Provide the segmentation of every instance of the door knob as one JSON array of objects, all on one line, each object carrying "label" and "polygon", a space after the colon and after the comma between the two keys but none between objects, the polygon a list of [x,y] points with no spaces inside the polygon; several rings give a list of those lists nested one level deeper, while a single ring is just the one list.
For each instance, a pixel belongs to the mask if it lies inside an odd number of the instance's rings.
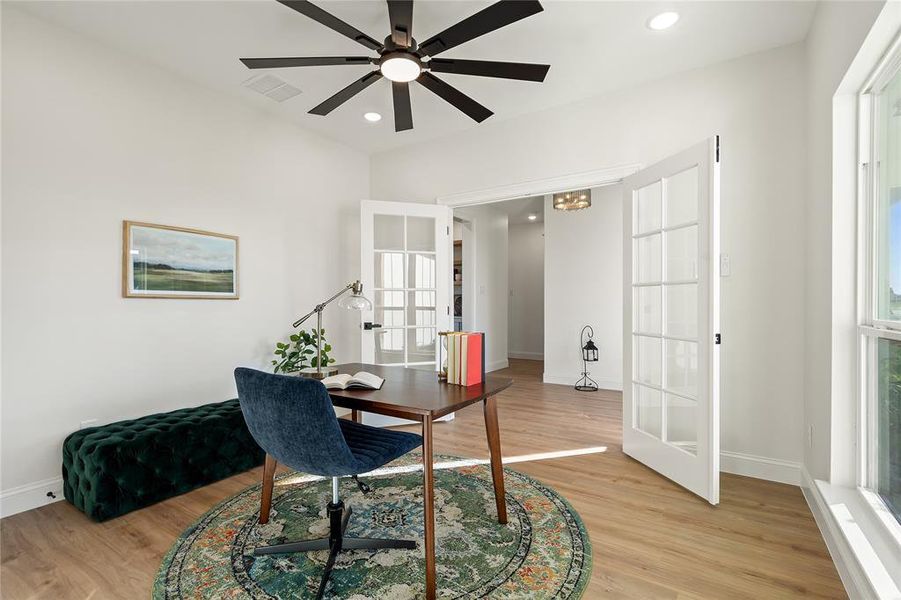
[{"label": "door knob", "polygon": [[378,323],[368,322],[364,322],[363,325],[363,329],[366,330],[370,330],[380,328],[382,327],[382,324]]}]

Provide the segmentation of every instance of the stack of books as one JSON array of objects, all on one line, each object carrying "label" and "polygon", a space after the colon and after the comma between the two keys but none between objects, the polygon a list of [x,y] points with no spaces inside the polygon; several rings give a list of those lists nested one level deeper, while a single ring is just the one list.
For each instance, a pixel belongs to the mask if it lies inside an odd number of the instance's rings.
[{"label": "stack of books", "polygon": [[467,386],[479,384],[484,380],[485,372],[485,339],[483,333],[469,332],[446,332],[447,350],[447,383]]}]

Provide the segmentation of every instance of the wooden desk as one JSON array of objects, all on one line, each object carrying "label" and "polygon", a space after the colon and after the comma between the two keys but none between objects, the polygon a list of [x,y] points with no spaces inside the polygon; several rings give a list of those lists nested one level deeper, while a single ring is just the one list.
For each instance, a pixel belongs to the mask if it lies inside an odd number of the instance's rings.
[{"label": "wooden desk", "polygon": [[[368,412],[421,422],[423,443],[424,521],[424,537],[426,564],[426,599],[433,600],[436,596],[434,494],[432,428],[433,421],[477,402],[483,402],[492,476],[499,523],[505,524],[507,520],[502,462],[495,395],[512,385],[513,379],[487,376],[482,384],[467,387],[447,384],[438,381],[436,372],[399,367],[388,367],[357,363],[337,365],[339,373],[353,374],[359,371],[371,372],[384,378],[385,382],[381,390],[330,390],[330,395],[335,406],[351,409],[353,420],[360,421],[360,412]],[[264,470],[260,523],[268,523],[276,461],[267,455]]]}]

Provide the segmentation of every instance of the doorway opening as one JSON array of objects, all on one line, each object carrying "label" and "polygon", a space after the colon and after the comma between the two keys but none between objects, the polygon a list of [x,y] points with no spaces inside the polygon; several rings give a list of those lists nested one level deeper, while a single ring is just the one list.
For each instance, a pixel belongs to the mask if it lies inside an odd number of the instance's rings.
[{"label": "doorway opening", "polygon": [[574,385],[582,372],[580,333],[585,324],[593,326],[600,359],[588,367],[602,389],[622,390],[622,187],[615,182],[591,188],[592,204],[584,209],[566,211],[553,209],[553,194],[543,194],[454,208],[454,234],[453,301],[456,328],[469,331],[483,331],[486,335],[486,369],[490,371],[510,367],[516,370],[518,379],[526,378],[555,384]]},{"label": "doorway opening", "polygon": [[[486,370],[493,371],[507,367],[516,360],[544,362],[544,195],[455,209],[454,213],[453,302],[455,330],[482,331],[486,334]],[[542,374],[544,365],[532,365],[528,372]]]}]

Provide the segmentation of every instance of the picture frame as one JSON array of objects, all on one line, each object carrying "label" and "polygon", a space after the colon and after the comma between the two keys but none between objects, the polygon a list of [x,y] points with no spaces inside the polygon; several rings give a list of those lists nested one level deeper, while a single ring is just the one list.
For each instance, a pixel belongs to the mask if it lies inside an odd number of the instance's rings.
[{"label": "picture frame", "polygon": [[239,300],[239,241],[237,236],[189,228],[125,220],[123,224],[122,295],[126,298],[209,299]]}]

